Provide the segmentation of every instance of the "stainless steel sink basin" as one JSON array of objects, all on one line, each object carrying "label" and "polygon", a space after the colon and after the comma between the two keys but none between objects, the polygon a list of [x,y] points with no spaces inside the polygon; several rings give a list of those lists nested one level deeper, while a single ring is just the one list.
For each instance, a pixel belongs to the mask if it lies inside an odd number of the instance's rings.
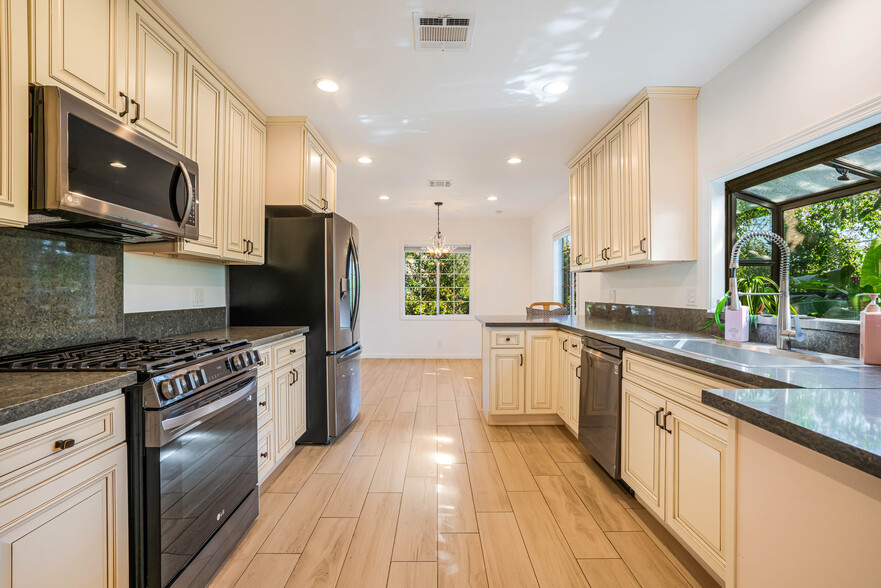
[{"label": "stainless steel sink basin", "polygon": [[752,367],[806,367],[810,365],[847,366],[858,366],[862,365],[856,360],[823,354],[808,352],[779,350],[774,346],[748,343],[740,344],[723,341],[683,338],[676,339],[668,338],[643,339],[647,343],[703,356],[717,360]]}]

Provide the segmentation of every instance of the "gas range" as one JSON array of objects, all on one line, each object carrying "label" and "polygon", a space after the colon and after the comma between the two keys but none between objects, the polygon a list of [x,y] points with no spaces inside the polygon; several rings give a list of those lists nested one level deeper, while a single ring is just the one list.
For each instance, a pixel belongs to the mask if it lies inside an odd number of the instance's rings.
[{"label": "gas range", "polygon": [[22,354],[0,358],[0,371],[136,371],[144,388],[144,408],[161,408],[190,397],[208,387],[226,380],[260,362],[259,353],[246,341],[231,341],[227,339],[171,338],[156,340],[142,340],[127,338],[104,342]]}]

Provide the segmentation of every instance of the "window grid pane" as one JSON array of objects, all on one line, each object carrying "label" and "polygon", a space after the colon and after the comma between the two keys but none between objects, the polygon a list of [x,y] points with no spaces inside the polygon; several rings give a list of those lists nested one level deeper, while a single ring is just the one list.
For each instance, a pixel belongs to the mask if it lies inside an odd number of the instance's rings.
[{"label": "window grid pane", "polygon": [[404,250],[404,316],[467,316],[470,311],[470,247],[458,247],[450,254],[439,260],[425,254],[420,248],[409,247]]}]

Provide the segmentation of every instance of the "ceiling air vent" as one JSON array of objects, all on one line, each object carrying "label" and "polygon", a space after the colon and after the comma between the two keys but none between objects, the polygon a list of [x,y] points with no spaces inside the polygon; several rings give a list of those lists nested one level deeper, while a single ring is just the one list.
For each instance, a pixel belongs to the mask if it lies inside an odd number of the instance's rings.
[{"label": "ceiling air vent", "polygon": [[421,13],[414,13],[415,45],[416,50],[427,51],[466,51],[470,49],[472,40],[474,19],[468,16],[432,15]]},{"label": "ceiling air vent", "polygon": [[449,188],[453,185],[451,180],[428,180],[428,184],[430,188]]}]

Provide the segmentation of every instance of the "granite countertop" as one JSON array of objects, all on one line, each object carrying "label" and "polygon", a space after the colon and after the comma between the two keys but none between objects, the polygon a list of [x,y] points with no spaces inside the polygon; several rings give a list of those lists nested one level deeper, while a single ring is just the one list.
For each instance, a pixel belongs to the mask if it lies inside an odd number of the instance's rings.
[{"label": "granite countertop", "polygon": [[307,333],[310,328],[303,326],[230,326],[217,329],[184,334],[179,336],[191,338],[227,338],[233,341],[247,340],[257,347],[276,342],[283,339]]},{"label": "granite countertop", "polygon": [[[626,349],[711,374],[753,388],[746,389],[705,390],[702,394],[703,403],[875,476],[881,477],[881,368],[863,366],[859,361],[841,357],[834,366],[804,360],[803,365],[779,366],[743,366],[725,358],[733,344],[692,332],[666,330],[623,322],[579,316],[566,316],[534,319],[522,316],[480,316],[476,319],[486,327],[505,328],[553,327],[618,345]],[[717,344],[712,356],[662,346],[650,340],[672,338],[704,339]]]},{"label": "granite countertop", "polygon": [[43,413],[134,384],[138,381],[135,372],[0,372],[0,426]]}]

